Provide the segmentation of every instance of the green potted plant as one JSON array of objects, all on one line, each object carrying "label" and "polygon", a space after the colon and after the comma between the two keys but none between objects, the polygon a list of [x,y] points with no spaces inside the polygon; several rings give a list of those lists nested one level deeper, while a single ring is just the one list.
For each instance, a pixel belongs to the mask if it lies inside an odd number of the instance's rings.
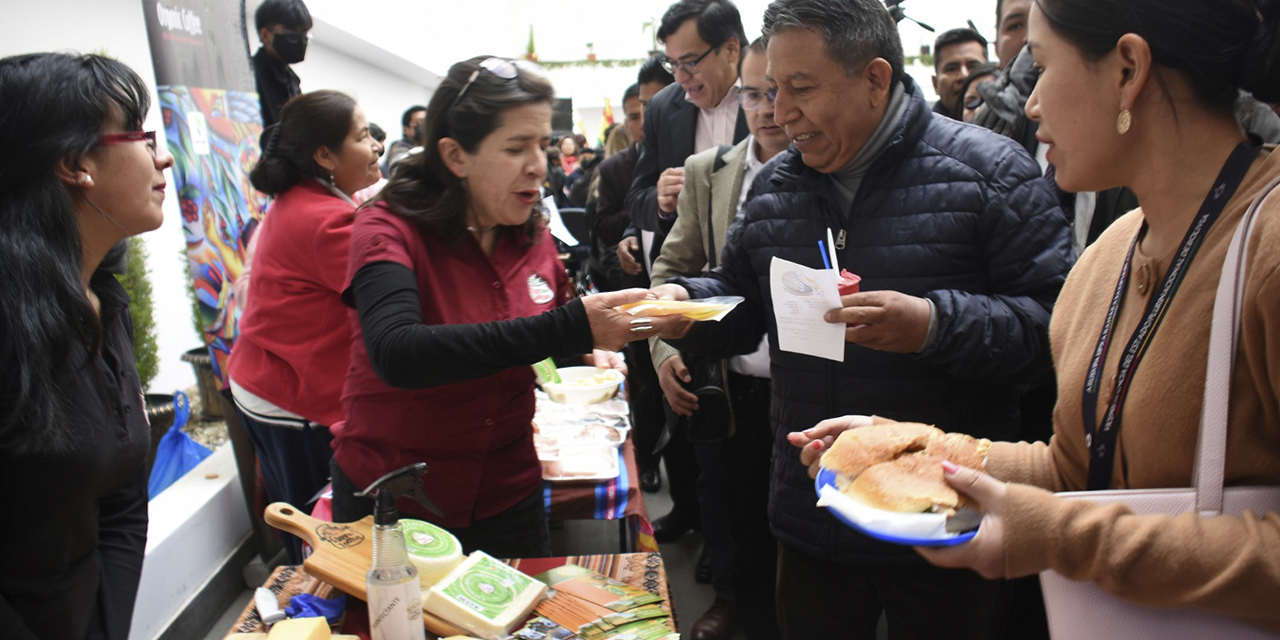
[{"label": "green potted plant", "polygon": [[[144,242],[130,238],[124,257],[123,271],[115,275],[130,297],[129,307],[134,330],[133,341],[133,352],[141,387],[146,393],[159,370],[157,340],[153,309],[153,292],[146,264],[148,254]],[[154,458],[156,446],[163,435],[173,423],[175,415],[172,394],[144,393],[147,417],[151,427],[152,442],[147,461],[149,469]]]}]

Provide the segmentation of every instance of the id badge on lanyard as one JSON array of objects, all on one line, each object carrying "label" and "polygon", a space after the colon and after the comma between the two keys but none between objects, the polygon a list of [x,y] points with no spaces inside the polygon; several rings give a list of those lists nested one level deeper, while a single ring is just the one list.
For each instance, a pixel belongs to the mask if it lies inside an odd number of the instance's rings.
[{"label": "id badge on lanyard", "polygon": [[1087,490],[1105,490],[1110,488],[1122,411],[1134,374],[1205,236],[1239,186],[1258,153],[1258,147],[1242,144],[1234,150],[1224,166],[1191,225],[1166,274],[1147,307],[1146,313],[1133,334],[1119,360],[1114,393],[1099,425],[1097,411],[1103,369],[1113,336],[1115,321],[1128,285],[1135,249],[1146,232],[1146,223],[1130,245],[1085,381],[1082,403],[1083,424],[1086,445],[1090,451]]}]

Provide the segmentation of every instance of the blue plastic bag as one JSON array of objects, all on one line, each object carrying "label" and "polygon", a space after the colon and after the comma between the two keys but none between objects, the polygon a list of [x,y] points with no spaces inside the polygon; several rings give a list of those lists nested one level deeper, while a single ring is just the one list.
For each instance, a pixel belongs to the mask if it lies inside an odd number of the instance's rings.
[{"label": "blue plastic bag", "polygon": [[182,429],[188,421],[190,413],[189,400],[185,393],[178,391],[174,395],[175,415],[174,423],[162,438],[158,446],[148,485],[149,498],[153,499],[160,493],[196,466],[212,453],[209,449],[193,441]]},{"label": "blue plastic bag", "polygon": [[290,618],[324,617],[329,624],[336,624],[341,622],[346,603],[344,595],[339,595],[332,599],[324,599],[312,594],[302,593],[292,597],[288,606],[285,611],[286,615]]}]

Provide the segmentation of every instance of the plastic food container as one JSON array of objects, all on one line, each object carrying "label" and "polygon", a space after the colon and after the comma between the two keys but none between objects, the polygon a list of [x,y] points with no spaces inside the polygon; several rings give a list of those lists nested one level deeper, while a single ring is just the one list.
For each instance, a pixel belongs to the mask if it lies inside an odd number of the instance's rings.
[{"label": "plastic food container", "polygon": [[579,366],[581,367],[566,367],[558,370],[562,382],[556,383],[549,382],[542,385],[549,398],[557,403],[577,405],[589,405],[607,401],[615,395],[624,378],[620,371],[609,369],[599,369],[595,367]]},{"label": "plastic food container", "polygon": [[616,478],[620,472],[618,464],[619,453],[615,447],[596,445],[578,445],[561,447],[555,459],[540,459],[544,479],[555,482],[578,482],[582,481],[599,482]]}]

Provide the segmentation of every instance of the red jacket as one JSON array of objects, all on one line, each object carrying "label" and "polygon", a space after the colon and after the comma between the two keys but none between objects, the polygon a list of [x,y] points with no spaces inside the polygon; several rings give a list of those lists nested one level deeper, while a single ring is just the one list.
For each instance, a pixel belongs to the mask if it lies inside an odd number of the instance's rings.
[{"label": "red jacket", "polygon": [[[345,387],[346,422],[334,428],[334,458],[356,486],[363,487],[386,473],[415,462],[429,463],[423,485],[446,516],[437,518],[406,499],[399,502],[406,515],[429,520],[450,528],[464,527],[512,507],[541,484],[541,468],[533,445],[534,375],[530,366],[518,366],[484,378],[423,389],[402,389],[389,386],[373,371],[355,310],[350,311],[355,328],[350,371]],[[491,256],[486,256],[471,237],[454,248],[379,204],[362,212],[354,231],[350,269],[351,277],[364,265],[384,261],[402,265],[416,274],[423,322],[429,325],[479,323],[537,315],[567,302],[571,287],[550,234],[544,229],[538,242],[531,243],[516,229],[503,229]],[[449,367],[450,362],[423,362],[422,367]]]},{"label": "red jacket", "polygon": [[230,356],[229,375],[237,384],[265,400],[326,427],[341,421],[344,412],[340,399],[350,359],[351,327],[341,295],[345,282],[355,207],[313,180],[304,180],[277,198],[270,207],[253,260],[249,304],[239,323],[240,333]]}]

